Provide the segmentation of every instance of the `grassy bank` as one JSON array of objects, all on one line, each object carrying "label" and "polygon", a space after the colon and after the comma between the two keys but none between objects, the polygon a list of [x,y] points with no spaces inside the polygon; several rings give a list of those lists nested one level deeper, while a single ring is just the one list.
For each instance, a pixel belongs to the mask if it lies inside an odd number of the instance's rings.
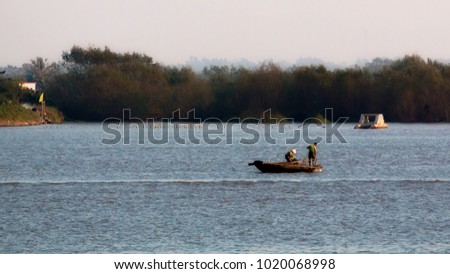
[{"label": "grassy bank", "polygon": [[51,121],[51,123],[58,124],[62,123],[64,121],[64,117],[62,113],[57,109],[53,107],[46,107],[46,116],[49,121]]},{"label": "grassy bank", "polygon": [[[19,104],[0,104],[0,126],[22,126],[37,125],[45,123],[44,122],[41,117],[40,112],[30,110],[25,108]],[[62,123],[64,119],[62,114],[55,108],[51,107],[46,107],[46,115],[47,121],[51,121],[51,123]]]}]

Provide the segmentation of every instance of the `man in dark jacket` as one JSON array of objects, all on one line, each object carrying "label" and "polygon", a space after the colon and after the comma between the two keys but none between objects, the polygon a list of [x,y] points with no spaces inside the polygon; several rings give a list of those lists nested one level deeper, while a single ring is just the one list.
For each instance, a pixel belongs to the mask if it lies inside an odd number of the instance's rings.
[{"label": "man in dark jacket", "polygon": [[309,165],[316,165],[316,161],[317,147],[317,143],[312,144],[314,145],[309,145],[307,148],[309,151],[308,155]]}]

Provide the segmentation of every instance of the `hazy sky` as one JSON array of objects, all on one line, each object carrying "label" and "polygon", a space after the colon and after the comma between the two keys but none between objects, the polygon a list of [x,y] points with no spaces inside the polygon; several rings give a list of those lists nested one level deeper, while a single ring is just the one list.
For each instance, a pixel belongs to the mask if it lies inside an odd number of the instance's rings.
[{"label": "hazy sky", "polygon": [[38,56],[54,61],[61,61],[61,52],[70,50],[73,45],[102,47],[107,46],[113,51],[146,53],[160,63],[171,64],[184,63],[192,56],[200,58],[226,58],[232,61],[244,58],[254,61],[271,60],[275,61],[284,60],[292,62],[299,58],[316,57],[330,62],[353,64],[360,58],[371,59],[377,57],[399,58],[407,54],[418,54],[425,58],[440,59],[450,59],[450,1],[441,0],[153,0],[0,0],[0,67],[9,64],[18,66]]}]

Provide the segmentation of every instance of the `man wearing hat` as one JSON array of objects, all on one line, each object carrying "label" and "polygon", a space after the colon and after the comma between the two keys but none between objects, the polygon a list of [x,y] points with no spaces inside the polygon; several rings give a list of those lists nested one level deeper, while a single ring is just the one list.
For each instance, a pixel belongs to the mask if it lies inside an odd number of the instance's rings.
[{"label": "man wearing hat", "polygon": [[296,161],[296,159],[294,155],[296,154],[296,150],[297,149],[293,148],[291,150],[286,153],[285,157],[288,163],[289,162]]}]

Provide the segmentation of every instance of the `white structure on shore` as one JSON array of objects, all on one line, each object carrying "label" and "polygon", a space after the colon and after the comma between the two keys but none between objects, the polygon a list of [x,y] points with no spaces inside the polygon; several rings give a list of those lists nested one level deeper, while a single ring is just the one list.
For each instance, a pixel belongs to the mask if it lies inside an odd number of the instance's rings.
[{"label": "white structure on shore", "polygon": [[388,126],[384,121],[384,119],[383,114],[361,114],[359,122],[356,126],[355,124],[355,129],[375,129],[388,128]]},{"label": "white structure on shore", "polygon": [[37,84],[36,82],[23,82],[19,84],[22,89],[28,89],[34,91],[32,92],[36,92],[36,88]]}]

